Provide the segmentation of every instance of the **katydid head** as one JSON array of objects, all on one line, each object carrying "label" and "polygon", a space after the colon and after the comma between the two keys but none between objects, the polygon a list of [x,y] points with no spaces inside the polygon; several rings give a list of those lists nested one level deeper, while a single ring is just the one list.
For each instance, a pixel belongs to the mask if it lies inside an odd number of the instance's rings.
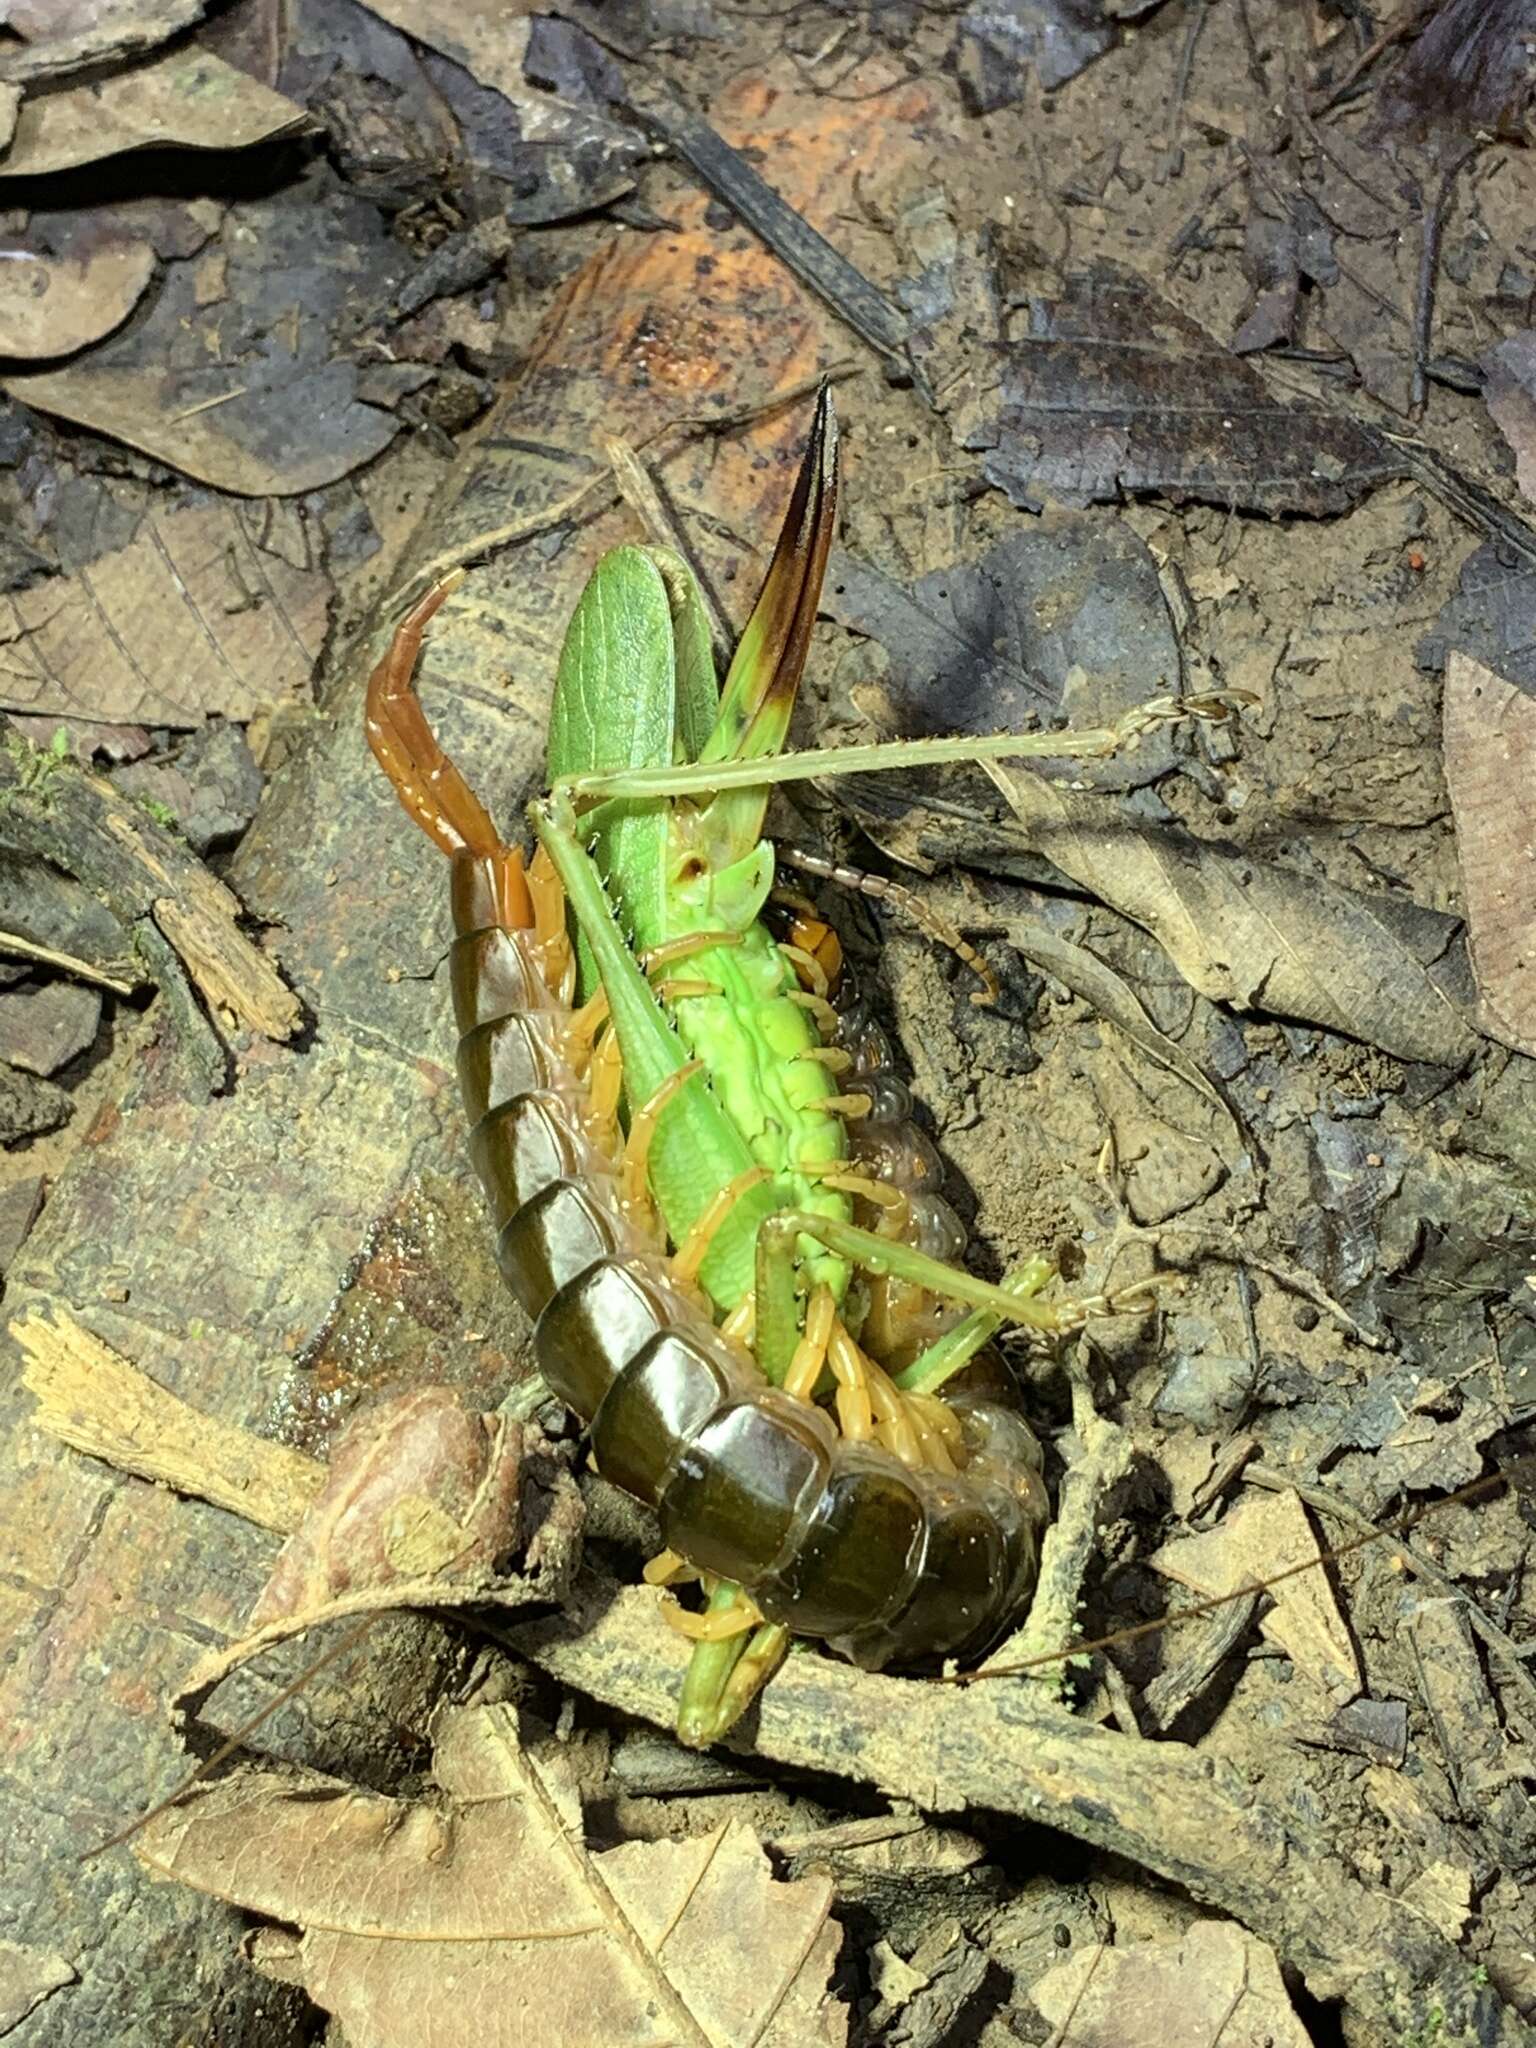
[{"label": "katydid head", "polygon": [[680,929],[744,933],[760,917],[774,883],[775,859],[771,843],[761,839],[742,856],[717,867],[698,846],[687,846],[679,855],[672,874],[672,895],[684,912],[679,921]]}]

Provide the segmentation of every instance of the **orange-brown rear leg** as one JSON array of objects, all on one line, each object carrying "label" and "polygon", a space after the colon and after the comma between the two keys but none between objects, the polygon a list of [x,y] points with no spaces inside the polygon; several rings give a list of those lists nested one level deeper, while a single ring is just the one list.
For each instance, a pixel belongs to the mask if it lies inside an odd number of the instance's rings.
[{"label": "orange-brown rear leg", "polygon": [[463,577],[456,571],[427,592],[400,624],[384,657],[370,676],[365,703],[365,730],[370,747],[408,814],[442,852],[450,856],[467,855],[482,863],[498,921],[509,929],[524,929],[533,919],[520,850],[507,846],[481,802],[433,734],[420,705],[413,676],[428,624]]}]

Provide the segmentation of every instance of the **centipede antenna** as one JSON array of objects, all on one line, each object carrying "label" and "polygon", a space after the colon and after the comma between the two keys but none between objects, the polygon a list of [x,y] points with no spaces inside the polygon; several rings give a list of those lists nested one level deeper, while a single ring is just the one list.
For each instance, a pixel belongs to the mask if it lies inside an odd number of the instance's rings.
[{"label": "centipede antenna", "polygon": [[996,976],[982,955],[944,918],[911,889],[902,884],[794,846],[776,846],[779,863],[896,906],[923,932],[955,955],[970,969],[983,986],[971,993],[971,1001],[979,1006],[993,1006],[1001,995]]},{"label": "centipede antenna", "polygon": [[217,1768],[245,1747],[251,1736],[322,1673],[354,1649],[383,1617],[383,1612],[368,1615],[299,1672],[257,1711],[240,1724],[198,1767],[152,1807],[80,1856],[79,1861],[87,1862],[129,1841],[149,1824],[176,1806],[188,1793],[207,1780]]}]

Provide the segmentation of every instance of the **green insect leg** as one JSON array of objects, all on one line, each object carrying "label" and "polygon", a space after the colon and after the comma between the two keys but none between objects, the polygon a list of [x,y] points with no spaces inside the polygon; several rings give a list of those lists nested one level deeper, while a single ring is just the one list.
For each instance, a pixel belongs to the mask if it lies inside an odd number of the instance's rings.
[{"label": "green insect leg", "polygon": [[[688,1747],[704,1748],[720,1740],[739,1719],[780,1664],[789,1647],[790,1633],[783,1625],[765,1623],[713,1641],[696,1641],[680,1692],[677,1725],[678,1739]],[[725,1580],[716,1587],[705,1611],[712,1615],[726,1612],[745,1597],[740,1586]]]},{"label": "green insect leg", "polygon": [[[906,1368],[892,1376],[894,1385],[905,1394],[936,1394],[954,1375],[968,1365],[1004,1324],[1005,1318],[993,1310],[973,1309],[963,1320],[924,1349]],[[1000,1285],[1006,1292],[1026,1298],[1038,1292],[1054,1276],[1055,1268],[1050,1261],[1037,1256],[1006,1273]]]}]

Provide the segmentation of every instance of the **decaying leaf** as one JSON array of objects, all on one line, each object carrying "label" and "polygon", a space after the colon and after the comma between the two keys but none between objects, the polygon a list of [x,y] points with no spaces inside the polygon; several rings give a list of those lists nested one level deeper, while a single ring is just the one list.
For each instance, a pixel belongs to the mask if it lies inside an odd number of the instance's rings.
[{"label": "decaying leaf", "polygon": [[1234,1110],[1217,1084],[1184,1049],[1153,1023],[1127,981],[1090,951],[1067,940],[1034,920],[1010,919],[1003,925],[1008,942],[1035,965],[1092,1005],[1099,1015],[1116,1026],[1144,1055],[1186,1083],[1223,1115],[1240,1144],[1245,1134]]},{"label": "decaying leaf", "polygon": [[1405,1057],[1446,1065],[1461,1065],[1479,1041],[1411,949],[1383,906],[1318,877],[1304,877],[1168,830],[1137,825],[1106,809],[1101,800],[1061,790],[1034,774],[1001,764],[987,770],[1021,823],[1032,847],[1074,880],[1154,934],[1192,987],[1237,1009],[1305,1019]]},{"label": "decaying leaf", "polygon": [[1452,647],[1472,655],[1531,693],[1536,695],[1536,570],[1520,559],[1507,559],[1496,542],[1478,547],[1462,566],[1457,587],[1415,649],[1416,663],[1425,670],[1442,670]]},{"label": "decaying leaf", "polygon": [[221,250],[228,263],[219,295],[209,298],[205,257],[170,259],[147,313],[63,368],[7,377],[4,387],[15,399],[110,435],[220,490],[244,496],[297,495],[334,482],[379,453],[399,429],[396,415],[357,400],[358,366],[350,344],[370,304],[385,301],[399,285],[407,259],[377,210],[344,192],[328,167],[320,163],[269,196],[232,206],[224,217]]},{"label": "decaying leaf", "polygon": [[51,256],[20,248],[0,250],[0,355],[26,360],[68,355],[113,331],[129,314],[154,274],[155,254],[146,242],[121,241],[102,244],[85,258]]},{"label": "decaying leaf", "polygon": [[532,7],[507,6],[504,0],[368,0],[370,11],[463,67],[480,82],[515,102],[524,89],[524,64],[530,44]]},{"label": "decaying leaf", "polygon": [[[929,572],[908,590],[857,558],[839,551],[831,562],[824,606],[837,621],[881,643],[891,664],[880,688],[889,706],[888,724],[904,736],[1029,729],[1060,713],[1076,725],[1108,724],[1153,693],[1181,686],[1180,648],[1152,556],[1140,538],[1108,514],[1059,512],[1009,534],[979,557]],[[1066,772],[1101,789],[1136,788],[1166,773],[1174,760],[1171,735],[1164,731],[1102,763],[1035,763],[1035,772]]]},{"label": "decaying leaf", "polygon": [[9,2033],[54,1992],[75,1981],[77,1972],[65,1958],[52,1952],[7,1941],[0,1941],[0,2034]]},{"label": "decaying leaf", "polygon": [[522,1430],[508,1419],[470,1412],[451,1388],[429,1385],[365,1408],[346,1428],[334,1447],[324,1486],[298,1529],[285,1545],[251,1618],[260,1624],[321,1606],[357,1588],[432,1578],[483,1576],[511,1554],[519,1541]]},{"label": "decaying leaf", "polygon": [[0,705],[18,710],[187,728],[215,714],[237,721],[307,689],[326,631],[331,583],[325,573],[256,546],[238,506],[216,503],[149,514],[129,547],[103,557],[78,574],[51,578],[0,599]]},{"label": "decaying leaf", "polygon": [[1536,781],[1536,699],[1467,654],[1454,651],[1447,658],[1444,697],[1444,765],[1453,811],[1472,962],[1479,993],[1479,1022],[1488,1033],[1521,1053],[1536,1054]]},{"label": "decaying leaf", "polygon": [[549,1606],[565,1595],[577,1568],[584,1504],[565,1464],[532,1425],[468,1410],[452,1388],[428,1385],[361,1410],[340,1436],[323,1484],[280,1555],[244,1635],[205,1654],[181,1682],[178,1711],[193,1710],[235,1671],[273,1645],[330,1623],[398,1608],[424,1610],[481,1605],[507,1613]]},{"label": "decaying leaf", "polygon": [[[1163,1545],[1149,1560],[1155,1568],[1205,1598],[1222,1596],[1300,1566],[1317,1565],[1322,1552],[1298,1495],[1289,1491],[1250,1499],[1231,1509],[1215,1529]],[[1353,1641],[1336,1605],[1325,1572],[1303,1568],[1269,1588],[1275,1605],[1261,1618],[1261,1630],[1342,1706],[1361,1694],[1363,1682]]]},{"label": "decaying leaf", "polygon": [[302,108],[196,45],[187,45],[125,72],[65,90],[31,96],[20,107],[11,149],[0,162],[0,178],[46,175],[132,150],[170,146],[211,149],[240,149],[298,131],[309,119]]},{"label": "decaying leaf", "polygon": [[1290,2005],[1273,1948],[1230,1921],[1196,1921],[1178,1942],[1139,1943],[1125,1948],[1089,1946],[1054,1968],[1032,1985],[1029,1996],[1048,2023],[1060,2030],[1052,2036],[1052,2048],[1225,2048],[1309,2048],[1310,2037]]},{"label": "decaying leaf", "polygon": [[1476,134],[1480,129],[1523,136],[1522,120],[1531,96],[1530,40],[1536,21],[1531,0],[1439,0],[1390,73],[1382,89],[1375,124],[1379,132]]},{"label": "decaying leaf", "polygon": [[10,44],[0,56],[0,75],[7,79],[33,81],[60,77],[82,68],[148,52],[202,18],[208,0],[7,0],[5,24],[25,41],[20,45]]},{"label": "decaying leaf", "polygon": [[0,993],[0,1058],[39,1076],[52,1076],[88,1046],[95,1036],[101,1013],[101,997],[95,989],[63,981],[57,981]]},{"label": "decaying leaf", "polygon": [[956,31],[954,61],[964,100],[971,113],[985,114],[1017,102],[1025,93],[1033,70],[1043,91],[1055,91],[1114,45],[1118,31],[1092,0],[988,0],[967,10]]},{"label": "decaying leaf", "polygon": [[0,1144],[7,1144],[24,1137],[34,1136],[59,1127],[69,1119],[74,1109],[73,1099],[63,1088],[11,1065],[0,1063]]},{"label": "decaying leaf", "polygon": [[1017,504],[1037,510],[1043,492],[1072,505],[1146,492],[1268,513],[1328,514],[1346,510],[1377,482],[1402,473],[1401,459],[1365,429],[1320,407],[1275,400],[1256,371],[1134,273],[1107,263],[1070,279],[1060,299],[1033,298],[1000,347],[1001,363],[955,421],[961,446],[984,451],[984,473]]},{"label": "decaying leaf", "polygon": [[635,169],[647,148],[635,130],[609,116],[606,91],[594,90],[582,58],[598,69],[614,69],[602,49],[573,24],[497,0],[368,0],[371,11],[430,50],[424,66],[437,95],[451,108],[466,156],[509,186],[505,216],[517,223],[544,223],[600,207],[633,187]]},{"label": "decaying leaf", "polygon": [[846,2040],[846,2014],[826,1990],[841,1935],[828,1918],[833,1886],[823,1877],[778,1883],[753,1835],[738,1822],[693,1840],[631,1844],[594,1856],[564,1819],[564,1791],[521,1747],[514,1711],[496,1706],[459,1711],[441,1722],[434,1771],[442,1796],[410,1802],[346,1790],[318,1777],[243,1776],[202,1790],[145,1829],[135,1847],[144,1866],[301,1932],[264,1931],[253,1948],[259,1968],[304,1990],[338,2021],[356,2048],[516,2048],[536,2039],[542,2048],[662,2048],[662,2044],[811,2048]]}]

